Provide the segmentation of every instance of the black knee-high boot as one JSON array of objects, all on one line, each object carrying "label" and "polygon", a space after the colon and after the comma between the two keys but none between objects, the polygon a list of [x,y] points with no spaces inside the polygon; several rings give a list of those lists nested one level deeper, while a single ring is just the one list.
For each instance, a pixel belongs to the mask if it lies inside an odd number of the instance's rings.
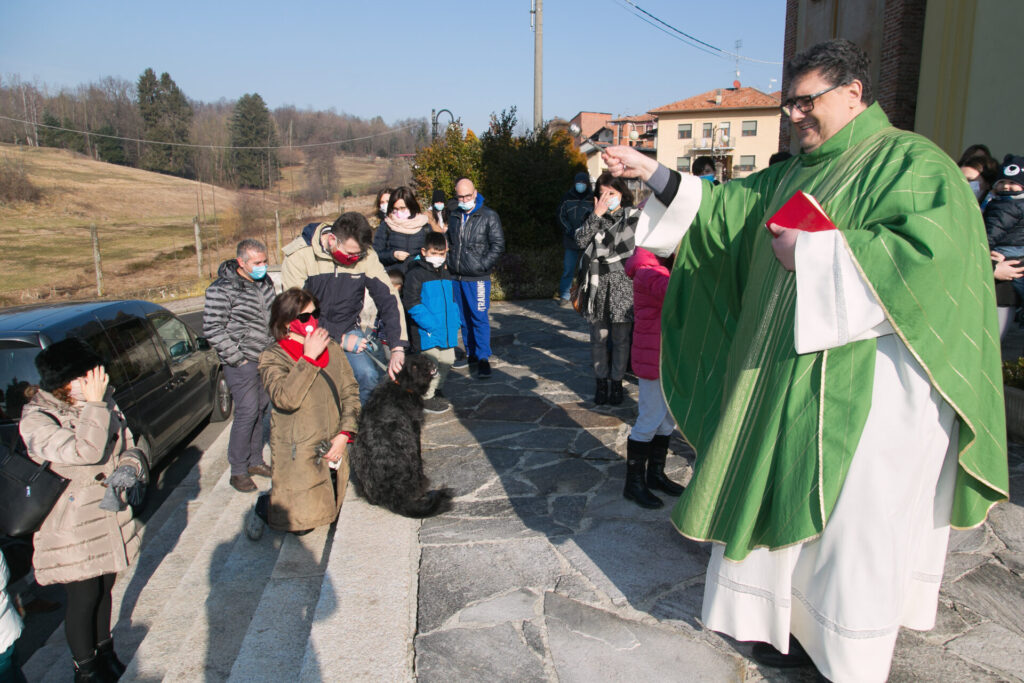
[{"label": "black knee-high boot", "polygon": [[651,493],[645,481],[645,467],[650,451],[651,446],[650,442],[643,442],[627,439],[627,469],[625,485],[623,495],[626,499],[631,500],[643,508],[654,509],[663,507],[663,501]]},{"label": "black knee-high boot", "polygon": [[126,667],[118,658],[114,649],[114,645],[112,637],[96,645],[97,658],[100,662],[100,666],[104,668],[112,678],[112,680],[118,680],[124,674]]},{"label": "black knee-high boot", "polygon": [[672,496],[678,496],[684,491],[685,487],[669,479],[664,472],[669,444],[670,435],[657,435],[652,438],[650,454],[647,462],[646,481],[648,488],[661,491]]},{"label": "black knee-high boot", "polygon": [[111,683],[117,679],[112,677],[108,672],[98,656],[94,653],[92,656],[84,659],[73,659],[74,667],[74,679],[75,683]]}]

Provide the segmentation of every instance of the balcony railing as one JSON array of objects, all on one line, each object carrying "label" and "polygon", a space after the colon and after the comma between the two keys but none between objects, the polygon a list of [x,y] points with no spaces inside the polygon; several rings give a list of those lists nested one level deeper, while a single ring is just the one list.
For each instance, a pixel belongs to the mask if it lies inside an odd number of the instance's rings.
[{"label": "balcony railing", "polygon": [[734,142],[731,136],[725,135],[720,135],[713,137],[695,138],[689,147],[689,152],[724,151],[722,152],[734,150]]}]

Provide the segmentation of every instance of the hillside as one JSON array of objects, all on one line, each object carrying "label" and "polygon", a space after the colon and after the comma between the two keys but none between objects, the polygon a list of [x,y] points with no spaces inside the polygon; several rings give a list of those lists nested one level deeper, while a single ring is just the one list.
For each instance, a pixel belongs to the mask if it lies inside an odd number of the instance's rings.
[{"label": "hillside", "polygon": [[[156,299],[194,293],[205,288],[221,260],[233,255],[233,246],[241,236],[257,236],[275,252],[275,211],[280,215],[283,242],[288,242],[306,221],[333,217],[343,209],[369,211],[373,196],[353,196],[309,209],[291,201],[292,187],[302,179],[302,166],[284,169],[284,178],[270,191],[237,191],[189,180],[101,162],[64,150],[0,144],[0,158],[24,165],[30,182],[43,192],[41,201],[0,204],[0,238],[5,246],[0,256],[0,304],[27,302],[53,297],[96,297],[96,282],[90,226],[96,225],[99,239],[105,296],[137,296]],[[387,166],[386,161],[339,157],[337,165],[343,188],[364,193],[378,184]],[[203,245],[203,278],[197,273],[193,218],[199,215]]]}]

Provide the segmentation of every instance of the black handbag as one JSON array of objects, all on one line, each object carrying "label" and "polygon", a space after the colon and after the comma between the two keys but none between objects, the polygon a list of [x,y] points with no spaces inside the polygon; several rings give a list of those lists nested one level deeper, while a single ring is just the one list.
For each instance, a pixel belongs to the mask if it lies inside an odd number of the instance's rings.
[{"label": "black handbag", "polygon": [[25,456],[0,448],[7,451],[0,456],[0,533],[12,536],[30,535],[39,529],[70,481],[49,470],[49,462],[37,464]]}]

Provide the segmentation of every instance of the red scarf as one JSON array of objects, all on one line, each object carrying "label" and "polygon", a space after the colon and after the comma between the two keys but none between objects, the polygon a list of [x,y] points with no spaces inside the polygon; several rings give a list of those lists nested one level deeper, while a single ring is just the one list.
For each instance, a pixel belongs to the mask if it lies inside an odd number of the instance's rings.
[{"label": "red scarf", "polygon": [[[279,342],[280,346],[284,349],[293,360],[297,361],[304,356],[304,344],[288,337],[284,337]],[[305,358],[315,366],[322,369],[326,367],[329,361],[329,350],[325,349],[317,359]]]}]

